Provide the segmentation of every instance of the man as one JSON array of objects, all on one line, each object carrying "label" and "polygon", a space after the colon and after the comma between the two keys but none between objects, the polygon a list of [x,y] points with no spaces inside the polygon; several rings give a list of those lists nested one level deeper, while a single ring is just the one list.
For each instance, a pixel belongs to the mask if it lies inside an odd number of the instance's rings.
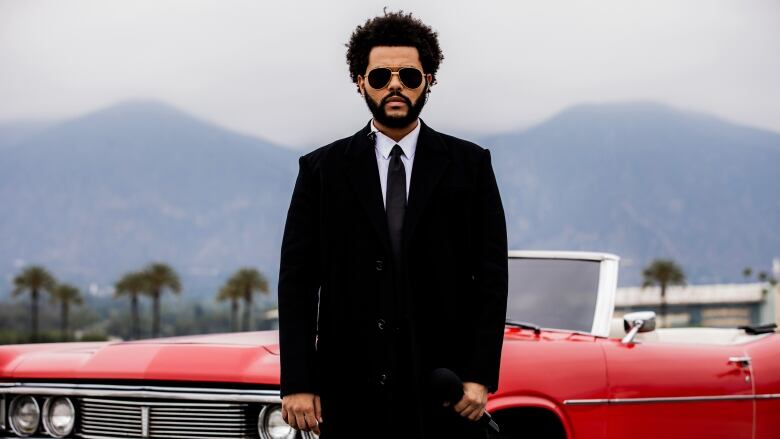
[{"label": "man", "polygon": [[[319,434],[322,439],[342,439],[356,437],[407,438],[485,438],[487,429],[477,420],[483,415],[488,393],[497,390],[507,295],[507,246],[504,213],[487,149],[435,131],[418,119],[443,58],[435,31],[407,13],[386,13],[357,27],[350,39],[347,55],[351,76],[373,115],[372,121],[352,136],[331,143],[299,158],[300,169],[289,209],[282,246],[279,288],[282,417],[294,428]],[[440,400],[431,389],[431,373],[440,367],[453,371],[463,382],[463,398],[449,403]]]}]

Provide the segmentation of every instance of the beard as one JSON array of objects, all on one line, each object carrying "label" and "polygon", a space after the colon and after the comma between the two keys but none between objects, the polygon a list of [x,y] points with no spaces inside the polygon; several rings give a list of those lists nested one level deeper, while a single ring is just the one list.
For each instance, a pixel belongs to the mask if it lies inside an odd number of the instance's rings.
[{"label": "beard", "polygon": [[[416,120],[421,112],[427,100],[427,85],[426,90],[419,96],[416,103],[412,104],[411,100],[397,91],[393,92],[382,99],[382,101],[378,104],[372,100],[368,93],[363,94],[365,101],[372,114],[374,119],[383,125],[389,128],[402,128],[408,126]],[[388,116],[384,106],[390,97],[400,97],[406,103],[408,110],[405,116]]]}]

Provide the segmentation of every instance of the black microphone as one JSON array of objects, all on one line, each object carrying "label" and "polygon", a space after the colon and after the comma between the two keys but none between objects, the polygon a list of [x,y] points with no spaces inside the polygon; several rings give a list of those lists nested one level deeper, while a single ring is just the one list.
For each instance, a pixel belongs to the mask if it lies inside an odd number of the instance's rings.
[{"label": "black microphone", "polygon": [[372,142],[376,142],[376,134],[378,131],[372,129],[367,135],[367,136]]},{"label": "black microphone", "polygon": [[[431,372],[431,389],[434,396],[442,404],[446,402],[453,406],[461,400],[464,394],[463,389],[463,382],[452,370],[445,368],[437,368]],[[485,409],[484,415],[476,422],[484,423],[498,433],[500,428]]]}]

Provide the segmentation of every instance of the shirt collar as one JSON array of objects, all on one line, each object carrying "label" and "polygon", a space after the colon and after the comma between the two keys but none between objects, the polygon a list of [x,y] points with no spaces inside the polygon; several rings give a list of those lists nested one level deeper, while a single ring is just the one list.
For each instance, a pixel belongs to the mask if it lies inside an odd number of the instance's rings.
[{"label": "shirt collar", "polygon": [[421,122],[418,118],[416,127],[409,133],[397,142],[382,133],[377,129],[372,120],[371,125],[372,131],[376,131],[376,148],[380,153],[384,159],[388,159],[391,151],[395,144],[399,145],[407,159],[413,159],[416,149],[417,142],[420,132]]}]

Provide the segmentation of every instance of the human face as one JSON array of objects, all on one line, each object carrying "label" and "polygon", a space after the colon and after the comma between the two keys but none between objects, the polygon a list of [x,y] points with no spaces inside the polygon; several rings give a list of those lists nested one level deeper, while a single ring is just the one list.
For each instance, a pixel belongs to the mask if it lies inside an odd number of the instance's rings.
[{"label": "human face", "polygon": [[[413,90],[405,86],[396,73],[392,75],[389,83],[381,89],[376,89],[370,86],[364,75],[358,75],[358,86],[375,118],[381,124],[394,128],[401,128],[415,122],[425,102],[425,94],[433,76],[425,73],[423,83]],[[401,67],[413,67],[423,71],[418,51],[415,47],[407,46],[376,46],[369,52],[369,60],[366,72],[379,67],[388,67],[395,71]]]}]

